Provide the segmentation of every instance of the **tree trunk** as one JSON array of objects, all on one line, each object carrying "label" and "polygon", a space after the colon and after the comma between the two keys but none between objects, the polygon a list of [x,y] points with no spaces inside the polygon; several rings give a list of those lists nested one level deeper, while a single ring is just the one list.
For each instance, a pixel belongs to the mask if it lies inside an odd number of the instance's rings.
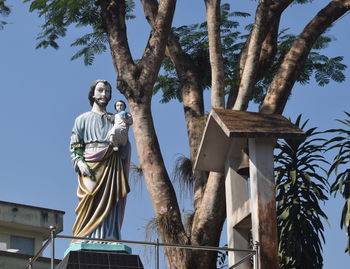
[{"label": "tree trunk", "polygon": [[[191,232],[191,239],[190,243],[196,245],[203,245],[218,246],[223,225],[226,215],[224,188],[224,181],[221,174],[217,173],[211,173],[207,182],[207,176],[203,173],[195,172],[194,191],[194,214]],[[166,54],[171,60],[177,72],[181,85],[181,92],[187,126],[190,150],[190,157],[193,164],[195,160],[203,132],[206,120],[204,113],[203,97],[201,85],[201,79],[196,67],[189,56],[182,50],[180,45],[175,36],[170,34],[167,44]],[[191,256],[187,256],[188,260],[188,268],[215,268],[216,262],[216,252],[192,251]],[[143,3],[146,17],[150,24],[152,25],[156,16],[156,1],[151,0]],[[223,68],[219,73],[223,78]]]},{"label": "tree trunk", "polygon": [[334,22],[350,9],[350,0],[333,0],[314,17],[294,42],[290,50],[285,56],[277,74],[275,76],[268,90],[260,109],[261,113],[276,113],[281,114],[290,95],[292,88],[304,65],[308,55],[313,45],[319,36]]},{"label": "tree trunk", "polygon": [[[210,172],[200,206],[200,207],[195,213],[193,220],[191,236],[191,243],[194,245],[218,246],[224,222],[226,218],[226,209],[225,186],[225,178],[221,173]],[[216,252],[210,251],[194,251],[192,254],[192,268],[216,268],[216,259],[217,255]]]},{"label": "tree trunk", "polygon": [[[149,192],[156,217],[158,229],[164,242],[179,244],[188,244],[189,240],[182,225],[181,216],[176,195],[165,168],[163,160],[161,155],[157,137],[156,136],[151,113],[150,104],[144,104],[136,102],[132,99],[129,99],[130,110],[134,119],[133,127],[137,148],[138,156],[145,180],[148,192]],[[168,248],[166,253],[170,267],[174,269],[187,268],[189,258],[187,252],[178,249]]]},{"label": "tree trunk", "polygon": [[207,23],[208,29],[209,49],[209,53],[211,68],[211,104],[212,108],[224,108],[225,104],[225,89],[224,81],[225,83],[224,65],[221,42],[220,33],[220,0],[205,0]]},{"label": "tree trunk", "polygon": [[[126,97],[130,106],[130,110],[133,115],[134,121],[133,127],[139,160],[143,173],[148,191],[151,197],[152,203],[160,233],[164,242],[168,242],[182,244],[188,244],[189,240],[184,229],[176,195],[165,167],[155,130],[151,110],[151,104],[152,92],[165,51],[166,42],[170,31],[171,23],[176,1],[172,0],[165,0],[160,2],[158,9],[158,14],[154,22],[154,29],[149,40],[146,48],[144,54],[138,64],[134,64],[128,46],[126,34],[125,17],[125,1],[118,0],[106,1],[102,1],[98,2],[101,6],[101,14],[104,25],[107,32],[114,64],[118,74],[117,85],[119,89]],[[186,268],[189,260],[188,252],[172,248],[165,251],[170,265],[173,269]]]},{"label": "tree trunk", "polygon": [[[187,130],[189,144],[190,158],[192,164],[194,164],[201,140],[206,121],[206,117],[204,115],[204,109],[203,90],[201,87],[201,79],[194,64],[189,56],[183,52],[180,45],[174,36],[170,34],[167,47],[167,54],[174,65],[181,85],[181,93]],[[206,181],[206,177],[205,173],[195,171],[194,174],[193,190],[194,194],[194,211],[196,211],[200,204],[203,194]]]}]

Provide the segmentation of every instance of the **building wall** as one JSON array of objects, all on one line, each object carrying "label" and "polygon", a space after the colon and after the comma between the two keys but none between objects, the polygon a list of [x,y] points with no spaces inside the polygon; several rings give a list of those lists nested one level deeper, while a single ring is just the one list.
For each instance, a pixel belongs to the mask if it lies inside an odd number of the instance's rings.
[{"label": "building wall", "polygon": [[18,236],[28,238],[33,238],[34,240],[34,254],[38,252],[42,245],[43,239],[43,235],[40,233],[26,230],[22,229],[21,230],[17,229],[13,229],[8,227],[5,227],[0,225],[0,242],[2,242],[6,243],[8,249],[14,248],[11,244],[11,236]]},{"label": "building wall", "polygon": [[[0,251],[0,269],[24,269],[28,262],[30,257],[32,256],[20,254],[15,253],[11,253],[4,251]],[[33,264],[33,269],[50,269],[51,262],[49,258],[40,258]],[[55,261],[55,265],[56,265],[61,261],[56,259]]]},{"label": "building wall", "polygon": [[55,226],[57,231],[59,232],[63,230],[63,218],[64,212],[55,210],[25,205],[5,202],[0,201],[0,225],[5,226],[9,226],[12,228],[19,227],[24,225],[28,229],[40,231],[47,234],[48,237],[50,233],[49,226]]},{"label": "building wall", "polygon": [[[26,205],[8,202],[0,201],[0,269],[24,269],[30,258],[37,254],[42,246],[44,241],[49,238],[51,233],[50,226],[56,227],[57,234],[63,230],[63,218],[64,212],[62,211],[45,208]],[[40,257],[38,261],[34,264],[33,268],[38,269],[50,269],[50,259]],[[15,249],[19,250],[17,253]]]}]

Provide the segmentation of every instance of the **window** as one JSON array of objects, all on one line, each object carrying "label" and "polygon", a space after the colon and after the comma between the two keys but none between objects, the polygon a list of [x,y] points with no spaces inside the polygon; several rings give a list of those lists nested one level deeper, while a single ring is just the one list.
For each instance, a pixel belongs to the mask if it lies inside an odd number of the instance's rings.
[{"label": "window", "polygon": [[11,236],[10,239],[10,248],[13,249],[19,249],[18,253],[30,255],[34,255],[34,238],[30,238],[18,236]]}]

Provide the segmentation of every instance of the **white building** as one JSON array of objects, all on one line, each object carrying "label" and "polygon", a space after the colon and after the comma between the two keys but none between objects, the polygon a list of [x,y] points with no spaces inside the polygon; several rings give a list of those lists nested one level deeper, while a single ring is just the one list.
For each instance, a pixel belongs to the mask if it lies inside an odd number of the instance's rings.
[{"label": "white building", "polygon": [[[8,202],[0,201],[0,269],[11,269],[24,268],[30,258],[34,256],[40,249],[44,241],[48,239],[50,235],[50,226],[56,226],[56,233],[63,231],[63,216],[66,212],[50,209],[26,205]],[[35,269],[43,269],[50,268],[50,259],[46,258],[40,257],[33,267]]]}]

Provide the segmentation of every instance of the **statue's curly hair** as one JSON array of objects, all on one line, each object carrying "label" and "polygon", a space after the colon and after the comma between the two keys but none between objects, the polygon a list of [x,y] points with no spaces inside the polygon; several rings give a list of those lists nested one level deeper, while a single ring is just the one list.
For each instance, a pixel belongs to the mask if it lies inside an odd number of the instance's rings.
[{"label": "statue's curly hair", "polygon": [[90,89],[88,96],[89,102],[90,100],[90,105],[93,106],[94,102],[94,98],[93,98],[96,85],[101,82],[102,83],[105,85],[108,85],[110,89],[110,96],[108,100],[107,99],[107,104],[111,99],[112,93],[112,89],[111,85],[108,81],[100,79],[98,79],[94,81],[91,86]]}]

